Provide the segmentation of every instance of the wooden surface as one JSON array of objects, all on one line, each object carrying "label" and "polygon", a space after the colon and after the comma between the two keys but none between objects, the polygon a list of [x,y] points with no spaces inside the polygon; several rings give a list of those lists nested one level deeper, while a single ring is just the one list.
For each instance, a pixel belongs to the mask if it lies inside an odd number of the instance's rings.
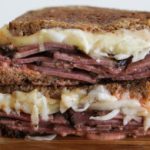
[{"label": "wooden surface", "polygon": [[0,150],[32,150],[36,149],[37,150],[50,150],[48,149],[57,150],[135,150],[133,149],[140,150],[150,150],[150,138],[146,138],[130,139],[123,140],[117,141],[100,141],[88,140],[76,138],[60,139],[56,139],[52,141],[32,141],[20,139],[14,139],[4,138],[0,138]]}]

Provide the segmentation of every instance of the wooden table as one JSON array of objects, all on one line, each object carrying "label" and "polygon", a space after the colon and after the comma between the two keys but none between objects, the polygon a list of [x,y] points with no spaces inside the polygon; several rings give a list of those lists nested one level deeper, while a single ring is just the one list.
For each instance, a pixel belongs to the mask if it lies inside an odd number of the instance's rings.
[{"label": "wooden table", "polygon": [[14,139],[4,138],[0,138],[0,150],[35,150],[33,149],[40,150],[50,150],[48,149],[57,150],[135,150],[133,149],[140,150],[150,150],[150,138],[146,138],[130,139],[115,141],[101,141],[89,140],[71,137],[63,139],[56,139],[52,141],[33,141],[21,139]]}]

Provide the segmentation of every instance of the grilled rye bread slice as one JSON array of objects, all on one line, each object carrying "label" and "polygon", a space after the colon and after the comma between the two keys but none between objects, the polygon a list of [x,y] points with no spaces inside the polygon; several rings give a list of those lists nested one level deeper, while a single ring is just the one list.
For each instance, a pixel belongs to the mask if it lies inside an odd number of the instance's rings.
[{"label": "grilled rye bread slice", "polygon": [[13,34],[22,36],[23,35],[30,35],[42,29],[55,28],[53,27],[66,28],[64,29],[75,28],[80,29],[85,31],[94,32],[112,32],[119,29],[123,28],[124,29],[135,29],[139,30],[140,29],[149,28],[150,26],[150,13],[148,12],[144,12],[130,11],[113,9],[103,8],[92,7],[78,6],[71,6],[67,7],[55,7],[40,9],[41,10],[30,11],[12,21],[9,25],[9,29]]}]

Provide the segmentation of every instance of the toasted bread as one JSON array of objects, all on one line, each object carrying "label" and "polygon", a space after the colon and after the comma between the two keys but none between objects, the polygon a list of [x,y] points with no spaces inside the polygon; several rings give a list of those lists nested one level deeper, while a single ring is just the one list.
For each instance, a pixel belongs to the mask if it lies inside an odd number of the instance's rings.
[{"label": "toasted bread", "polygon": [[68,7],[55,7],[45,8],[40,10],[30,11],[10,22],[9,26],[9,30],[15,35],[23,36],[24,35],[30,35],[42,29],[52,28],[56,27],[68,29],[69,28],[75,28],[91,32],[112,32],[119,29],[123,28],[128,29],[135,29],[137,30],[150,27],[150,13],[148,12],[143,12],[131,11],[112,9],[94,7],[76,6],[70,6]]}]

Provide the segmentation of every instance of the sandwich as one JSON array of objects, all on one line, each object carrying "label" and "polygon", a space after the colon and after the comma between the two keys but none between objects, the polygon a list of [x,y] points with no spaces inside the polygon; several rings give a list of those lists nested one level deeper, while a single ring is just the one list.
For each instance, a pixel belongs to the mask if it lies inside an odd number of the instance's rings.
[{"label": "sandwich", "polygon": [[26,13],[12,21],[0,29],[0,132],[1,136],[14,137],[18,138],[31,137],[35,138],[38,137],[73,136],[84,137],[89,139],[108,140],[121,139],[131,137],[150,136],[150,39],[150,12],[144,12],[121,10],[104,8],[81,6],[69,6],[67,7],[54,7],[31,11]]}]

